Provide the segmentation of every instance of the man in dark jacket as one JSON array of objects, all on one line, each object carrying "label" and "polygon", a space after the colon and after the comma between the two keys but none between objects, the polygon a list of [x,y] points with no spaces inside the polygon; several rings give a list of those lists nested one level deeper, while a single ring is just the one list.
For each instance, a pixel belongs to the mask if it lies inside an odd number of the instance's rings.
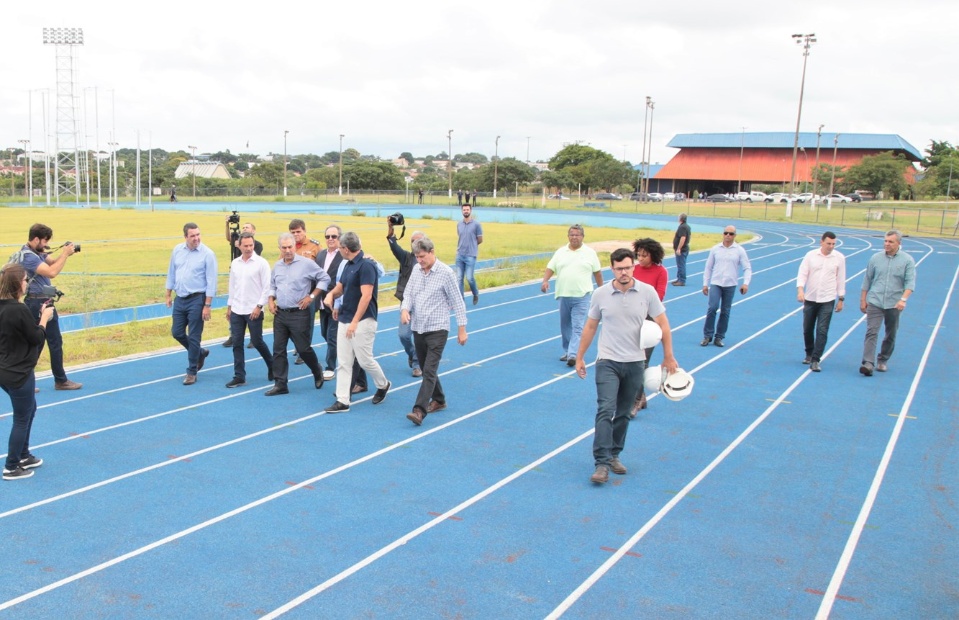
[{"label": "man in dark jacket", "polygon": [[[403,249],[399,244],[396,238],[393,225],[388,218],[388,233],[387,237],[392,253],[399,263],[399,275],[396,287],[395,296],[402,304],[404,291],[416,262],[415,255],[410,251]],[[414,377],[421,377],[422,373],[414,348],[412,331],[410,321],[405,324],[401,321],[398,328],[399,339],[408,357],[408,361]],[[419,239],[425,237],[424,233],[416,231],[410,235],[410,244]]]},{"label": "man in dark jacket", "polygon": [[[335,284],[337,280],[337,274],[342,258],[339,248],[339,239],[342,234],[341,228],[337,225],[331,225],[325,229],[325,238],[326,248],[318,253],[315,260],[318,265],[325,270],[330,278],[331,283]],[[320,307],[321,321],[321,333],[327,343],[327,349],[325,359],[324,379],[329,380],[333,379],[336,366],[336,337],[337,323],[332,317],[332,308],[328,308],[324,305]]]}]

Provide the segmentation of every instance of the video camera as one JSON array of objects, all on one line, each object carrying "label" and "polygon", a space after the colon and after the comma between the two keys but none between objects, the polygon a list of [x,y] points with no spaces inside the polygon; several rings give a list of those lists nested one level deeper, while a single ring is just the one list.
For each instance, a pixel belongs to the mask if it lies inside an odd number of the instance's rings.
[{"label": "video camera", "polygon": [[50,285],[45,285],[41,287],[41,294],[42,296],[50,298],[51,302],[59,301],[60,299],[65,293],[54,286]]},{"label": "video camera", "polygon": [[389,223],[393,226],[401,226],[402,228],[401,234],[397,239],[402,239],[405,234],[405,219],[401,212],[397,212],[387,217]]},{"label": "video camera", "polygon": [[228,218],[228,222],[232,225],[239,226],[240,222],[240,216],[236,210],[233,210],[231,215]]}]

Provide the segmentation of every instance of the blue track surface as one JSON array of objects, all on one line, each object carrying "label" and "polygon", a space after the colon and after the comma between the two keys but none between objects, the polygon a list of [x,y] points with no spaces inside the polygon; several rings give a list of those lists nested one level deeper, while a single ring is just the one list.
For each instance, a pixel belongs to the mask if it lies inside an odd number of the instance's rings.
[{"label": "blue track surface", "polygon": [[[912,238],[903,244],[918,262],[918,288],[904,314],[890,371],[867,379],[857,374],[865,327],[856,302],[865,262],[883,245],[881,235],[839,231],[848,266],[847,309],[834,317],[822,373],[810,374],[802,359],[801,321],[794,280],[803,253],[816,246],[821,229],[740,222],[761,237],[747,247],[755,272],[748,296],[736,296],[726,348],[699,347],[705,298],[696,286],[666,292],[678,362],[697,377],[695,392],[679,404],[655,396],[632,424],[623,459],[630,472],[599,488],[589,484],[595,393],[592,373],[582,382],[560,361],[557,304],[534,284],[483,292],[480,305],[469,309],[468,345],[449,344],[441,369],[450,407],[416,427],[406,420],[417,386],[396,337],[397,312],[382,312],[375,351],[394,387],[381,406],[360,399],[346,415],[321,413],[333,400],[331,384],[317,392],[303,366],[292,367],[291,395],[267,399],[263,362],[248,355],[248,385],[233,391],[222,387],[232,376],[231,351],[215,345],[196,386],[182,387],[185,352],[162,353],[70,372],[85,387],[79,392],[55,392],[50,378],[42,379],[32,445],[45,462],[32,479],[0,485],[0,517],[5,549],[17,570],[0,584],[0,617],[315,618],[608,618],[959,618],[957,391],[954,383],[958,314],[959,242]],[[690,256],[690,284],[700,277],[705,254]],[[0,413],[6,432],[9,404]]]}]

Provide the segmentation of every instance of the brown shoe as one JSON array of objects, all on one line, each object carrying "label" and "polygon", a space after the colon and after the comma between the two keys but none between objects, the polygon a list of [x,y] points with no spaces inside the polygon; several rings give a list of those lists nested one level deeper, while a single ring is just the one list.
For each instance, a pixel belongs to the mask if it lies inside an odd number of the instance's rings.
[{"label": "brown shoe", "polygon": [[68,380],[61,383],[59,382],[55,383],[55,390],[78,390],[82,388],[82,384]]},{"label": "brown shoe", "polygon": [[424,419],[424,414],[417,409],[413,409],[406,417],[417,426],[421,425]]},{"label": "brown shoe", "polygon": [[447,404],[444,402],[441,403],[434,400],[429,402],[427,410],[428,413],[433,413],[447,409]]},{"label": "brown shoe", "polygon": [[192,385],[196,383],[196,375],[188,375],[190,374],[186,375],[183,381],[183,385]]},{"label": "brown shoe", "polygon": [[591,476],[590,481],[595,484],[603,484],[607,482],[609,477],[609,468],[605,465],[597,465],[594,474]]},{"label": "brown shoe", "polygon": [[369,389],[358,385],[354,385],[351,390],[351,393],[354,394],[365,393]]},{"label": "brown shoe", "polygon": [[610,468],[612,472],[618,475],[625,475],[628,470],[618,458],[619,457],[614,457],[610,462]]},{"label": "brown shoe", "polygon": [[414,368],[412,371],[412,376],[415,377],[422,377],[422,370],[418,368]]}]

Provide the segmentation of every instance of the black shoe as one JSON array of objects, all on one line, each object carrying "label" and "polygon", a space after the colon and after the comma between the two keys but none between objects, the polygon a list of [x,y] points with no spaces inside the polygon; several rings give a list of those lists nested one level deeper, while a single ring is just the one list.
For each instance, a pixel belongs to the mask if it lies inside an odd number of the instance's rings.
[{"label": "black shoe", "polygon": [[301,365],[305,364],[305,361],[300,357],[296,357],[295,361],[295,365]]},{"label": "black shoe", "polygon": [[374,395],[371,400],[372,404],[377,405],[384,401],[392,383],[388,382],[387,386],[381,389],[377,389]]},{"label": "black shoe", "polygon": [[5,469],[4,467],[2,476],[4,480],[17,480],[31,477],[35,474],[32,470],[28,470],[18,466],[12,470]]},{"label": "black shoe", "polygon": [[281,395],[289,394],[289,390],[285,387],[274,386],[274,387],[266,392],[265,393],[266,396],[270,396]]},{"label": "black shoe", "polygon": [[810,370],[813,372],[817,372],[817,373],[821,371],[820,364],[818,361],[812,361],[810,364]]},{"label": "black shoe", "polygon": [[324,380],[322,374],[318,377],[319,378],[314,377],[315,381],[314,380],[315,389],[320,389],[322,388],[324,384]]},{"label": "black shoe", "polygon": [[865,376],[869,377],[873,375],[873,369],[871,365],[866,363],[863,363],[858,371]]},{"label": "black shoe", "polygon": [[233,346],[232,339],[232,337],[228,337],[222,344],[222,346],[226,348],[231,347]]},{"label": "black shoe", "polygon": [[704,347],[709,345],[711,341],[711,337],[706,337],[701,341],[700,345]]},{"label": "black shoe", "polygon": [[331,413],[339,413],[346,412],[350,411],[350,405],[343,403],[339,401],[335,401],[334,404],[326,408],[324,412]]},{"label": "black shoe", "polygon": [[812,362],[812,359],[810,355],[806,355],[802,362],[803,364],[808,365]]},{"label": "black shoe", "polygon": [[197,364],[197,371],[199,372],[203,367],[205,363],[206,357],[208,357],[211,352],[207,349],[201,349]]},{"label": "black shoe", "polygon": [[474,306],[478,304],[479,300],[479,295],[474,293],[472,302]]},{"label": "black shoe", "polygon": [[716,338],[714,339],[713,344],[718,347],[724,347],[724,342],[722,338]]},{"label": "black shoe", "polygon": [[413,359],[414,358],[410,357],[408,359],[408,364],[411,369],[413,366]]},{"label": "black shoe", "polygon": [[224,386],[227,388],[233,388],[243,386],[246,384],[245,380],[234,377],[233,379]]},{"label": "black shoe", "polygon": [[561,362],[567,362],[569,358],[567,353],[560,357],[562,358],[559,358]]},{"label": "black shoe", "polygon": [[568,367],[575,367],[576,362],[575,358],[569,358],[566,363]]},{"label": "black shoe", "polygon": [[26,458],[19,461],[20,468],[30,470],[39,467],[43,464],[43,460],[32,455]]}]

